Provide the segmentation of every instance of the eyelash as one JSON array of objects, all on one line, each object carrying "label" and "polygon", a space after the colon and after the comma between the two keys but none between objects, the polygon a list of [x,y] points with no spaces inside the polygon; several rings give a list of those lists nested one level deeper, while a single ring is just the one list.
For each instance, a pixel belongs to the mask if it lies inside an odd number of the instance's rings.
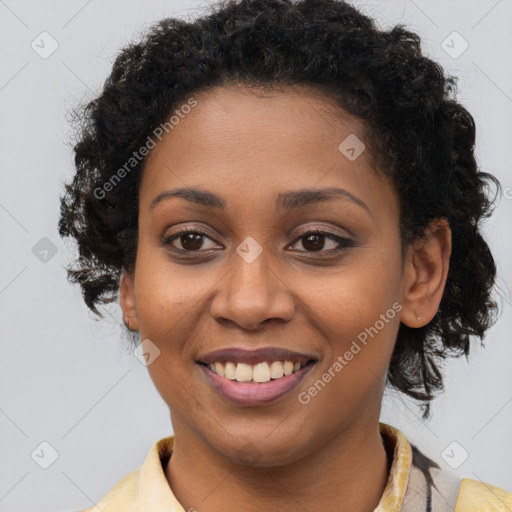
[{"label": "eyelash", "polygon": [[[330,254],[342,252],[349,248],[354,246],[353,240],[336,235],[332,233],[316,229],[311,229],[299,234],[299,235],[294,241],[292,245],[299,240],[311,235],[321,235],[340,244],[340,247],[326,251],[321,250],[319,251],[298,251],[303,253],[322,254]],[[186,254],[188,255],[201,253],[202,250],[195,251],[179,249],[171,245],[173,241],[187,234],[196,234],[214,241],[209,235],[202,231],[194,228],[186,228],[181,231],[175,233],[168,237],[164,238],[162,242],[164,246],[170,246],[172,250],[182,254]]]}]

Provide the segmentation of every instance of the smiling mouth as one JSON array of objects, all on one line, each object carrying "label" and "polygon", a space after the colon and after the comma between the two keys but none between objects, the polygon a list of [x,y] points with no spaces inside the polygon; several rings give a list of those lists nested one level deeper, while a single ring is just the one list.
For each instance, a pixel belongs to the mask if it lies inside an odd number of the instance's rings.
[{"label": "smiling mouth", "polygon": [[218,362],[207,364],[199,361],[199,364],[207,367],[218,376],[228,380],[252,384],[261,384],[280,379],[287,376],[300,371],[304,367],[313,365],[317,360],[312,359],[305,361],[266,361],[255,364],[249,364],[240,362],[236,363],[231,361],[223,362]]}]

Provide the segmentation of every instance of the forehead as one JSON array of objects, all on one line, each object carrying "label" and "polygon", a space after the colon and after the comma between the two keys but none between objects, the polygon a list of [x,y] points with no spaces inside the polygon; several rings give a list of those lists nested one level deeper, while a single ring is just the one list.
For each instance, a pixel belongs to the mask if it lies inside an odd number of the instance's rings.
[{"label": "forehead", "polygon": [[330,97],[310,88],[296,86],[274,91],[244,87],[240,85],[218,87],[192,95],[198,104],[185,115],[174,117],[178,124],[165,136],[169,147],[186,141],[195,147],[215,143],[215,148],[223,151],[227,149],[241,151],[244,155],[263,147],[268,150],[274,149],[281,153],[287,153],[281,144],[285,140],[296,144],[308,142],[308,146],[320,147],[332,144],[342,133],[353,133],[363,139],[363,126],[361,122],[346,112]]},{"label": "forehead", "polygon": [[365,149],[356,159],[349,159],[339,148],[346,140],[358,143],[364,148],[364,128],[361,122],[349,115],[330,98],[308,88],[292,88],[273,91],[234,86],[224,86],[192,95],[197,105],[180,116],[179,122],[165,135],[148,156],[141,186],[141,205],[154,199],[154,195],[172,187],[197,186],[216,190],[240,197],[250,192],[254,195],[275,195],[277,190],[296,188],[343,185],[354,190],[382,184],[382,178],[372,167]]}]

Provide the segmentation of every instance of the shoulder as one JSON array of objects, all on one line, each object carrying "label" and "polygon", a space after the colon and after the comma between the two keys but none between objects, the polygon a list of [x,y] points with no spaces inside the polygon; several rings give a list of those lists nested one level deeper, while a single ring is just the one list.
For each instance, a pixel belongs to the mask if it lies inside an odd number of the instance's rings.
[{"label": "shoulder", "polygon": [[512,511],[512,494],[502,489],[487,483],[471,479],[463,479],[461,483],[457,502],[455,512],[470,512],[474,510],[481,512],[508,512]]},{"label": "shoulder", "polygon": [[167,481],[163,468],[173,449],[174,436],[168,436],[157,441],[153,444],[142,465],[137,469],[128,474],[116,483],[98,503],[78,512],[116,512],[135,512],[141,508],[142,504],[150,510],[163,510],[164,505],[172,506],[176,501]]},{"label": "shoulder", "polygon": [[512,512],[512,494],[504,490],[486,483],[469,479],[461,479],[451,472],[441,469],[439,465],[425,455],[415,446],[411,445],[413,456],[409,477],[408,490],[405,497],[402,512],[430,511],[435,512],[491,512]]},{"label": "shoulder", "polygon": [[123,512],[131,512],[135,510],[138,479],[140,470],[138,469],[128,474],[112,487],[108,492],[97,504],[77,512],[96,512],[100,510],[103,512],[118,512],[119,510],[123,510]]},{"label": "shoulder", "polygon": [[454,512],[460,485],[460,478],[450,472],[442,470],[438,464],[424,454],[415,446],[411,444],[412,454],[412,459],[406,493],[405,493],[402,512]]}]

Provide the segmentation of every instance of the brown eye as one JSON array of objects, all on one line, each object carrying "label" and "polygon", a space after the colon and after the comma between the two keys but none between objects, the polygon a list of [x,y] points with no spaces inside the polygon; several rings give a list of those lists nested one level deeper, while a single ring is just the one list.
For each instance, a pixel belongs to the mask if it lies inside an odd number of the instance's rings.
[{"label": "brown eye", "polygon": [[[163,240],[163,244],[171,246],[178,251],[185,252],[195,252],[206,249],[203,246],[205,238],[211,241],[211,239],[207,234],[197,230],[185,229],[168,237]],[[173,242],[178,241],[182,248],[176,246]]]},{"label": "brown eye", "polygon": [[181,235],[180,240],[182,245],[185,250],[199,250],[203,244],[203,235],[196,233],[188,233],[184,235]]},{"label": "brown eye", "polygon": [[303,240],[302,244],[304,248],[311,251],[315,251],[323,249],[325,245],[325,235],[319,234],[311,234],[302,238]]},{"label": "brown eye", "polygon": [[[301,252],[337,252],[353,246],[353,242],[349,239],[341,237],[332,233],[315,230],[311,230],[302,234],[295,242],[302,241],[302,246],[306,250]],[[330,245],[325,251],[321,251],[327,246]],[[330,243],[325,244],[327,239]]]},{"label": "brown eye", "polygon": [[[313,253],[337,253],[355,245],[351,240],[331,233],[318,230],[311,230],[304,233],[296,239],[295,244],[301,241],[303,249],[298,252]],[[172,235],[164,239],[162,243],[166,246],[171,246],[173,250],[183,253],[189,253],[205,251],[217,247],[204,247],[205,239],[214,242],[207,234],[201,231],[187,228]]]}]

